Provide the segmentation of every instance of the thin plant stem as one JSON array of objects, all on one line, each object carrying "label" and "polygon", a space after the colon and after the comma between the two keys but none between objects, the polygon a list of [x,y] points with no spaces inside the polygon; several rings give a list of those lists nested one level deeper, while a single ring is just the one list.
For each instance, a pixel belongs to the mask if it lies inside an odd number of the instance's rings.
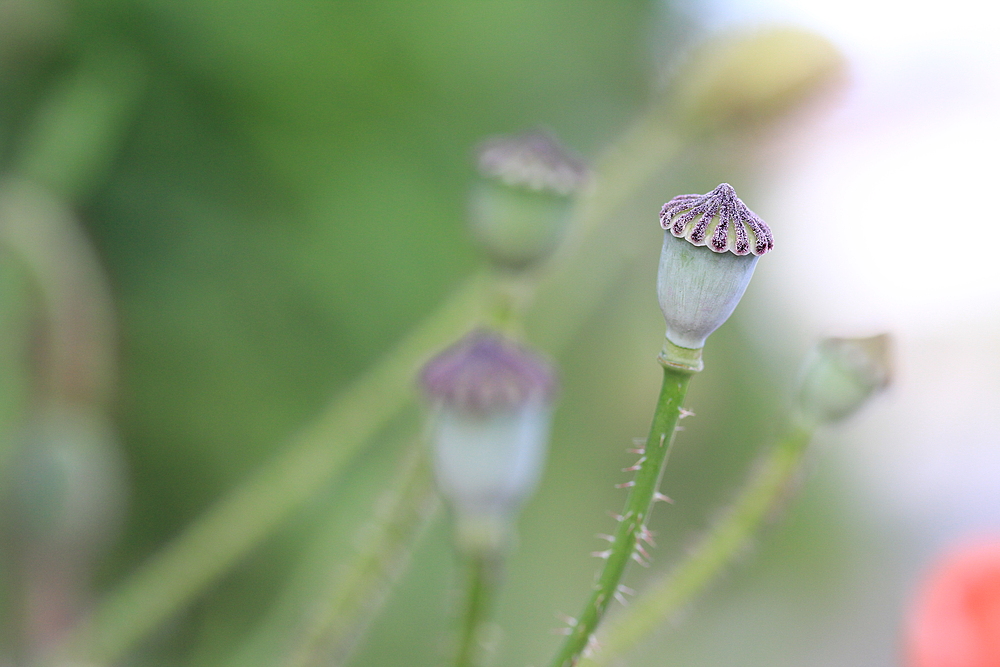
[{"label": "thin plant stem", "polygon": [[99,410],[107,406],[113,394],[115,371],[114,318],[110,286],[101,268],[98,256],[79,224],[63,201],[46,190],[22,179],[13,178],[0,182],[0,245],[9,249],[25,270],[34,289],[45,328],[43,339],[45,346],[35,372],[43,381],[35,390],[45,400],[87,405]]},{"label": "thin plant stem", "polygon": [[745,547],[767,518],[786,500],[789,487],[801,467],[801,463],[814,429],[804,425],[793,425],[755,467],[744,488],[723,516],[684,559],[658,580],[602,633],[600,641],[601,649],[586,662],[592,665],[610,665],[700,594]]},{"label": "thin plant stem", "polygon": [[[349,563],[336,569],[337,575],[331,586],[311,586],[308,595],[298,593],[302,577],[291,577],[285,588],[283,599],[293,598],[298,611],[292,619],[278,610],[268,616],[230,661],[231,665],[281,664],[287,667],[340,664],[349,657],[360,637],[364,635],[395,579],[392,575],[408,558],[415,544],[419,531],[403,529],[424,524],[439,506],[426,459],[426,442],[416,441],[409,457],[420,457],[420,465],[408,464],[404,472],[393,481],[376,503],[384,509],[366,523],[361,532],[366,535],[365,545]],[[522,316],[531,299],[534,283],[531,276],[499,272],[488,275],[488,286],[483,295],[485,319],[498,329],[520,334]],[[434,499],[433,507],[414,516],[415,507],[425,507],[424,497]],[[277,658],[274,650],[262,650],[262,645],[281,645],[280,653],[288,658]],[[307,565],[299,570],[311,569]]]},{"label": "thin plant stem", "polygon": [[[74,414],[88,424],[106,425],[105,412],[114,386],[114,329],[110,290],[93,247],[64,203],[48,191],[20,179],[0,180],[0,244],[18,264],[27,284],[20,297],[26,301],[26,316],[38,319],[38,330],[21,344],[36,338],[29,375],[24,376],[22,413],[8,427],[28,428],[33,434]],[[94,560],[106,547],[121,499],[114,490],[86,501],[78,492],[56,502],[55,516],[66,516],[63,505],[73,504],[76,522],[95,525],[86,540],[75,539],[75,549],[65,549],[66,530],[58,528],[58,521],[45,524],[44,539],[14,540],[4,554],[3,570],[8,574],[5,624],[10,627],[10,641],[16,662],[32,663],[66,632],[66,621],[85,607],[91,595],[90,577]],[[53,454],[39,435],[21,435],[0,446],[0,471],[5,479],[14,479],[26,461],[50,460]],[[72,454],[107,474],[97,476],[106,489],[119,490],[119,453],[112,442],[99,436],[85,450],[71,449]],[[15,516],[36,528],[40,525],[20,503],[13,503]]]},{"label": "thin plant stem", "polygon": [[693,370],[664,364],[664,378],[649,434],[644,447],[638,453],[640,457],[635,466],[637,470],[634,480],[626,483],[630,490],[616,530],[606,551],[595,554],[607,559],[582,613],[571,624],[567,638],[551,663],[552,667],[570,667],[578,662],[582,653],[593,646],[594,633],[610,602],[620,595],[619,584],[630,559],[646,565],[644,541],[651,542],[646,523],[658,493],[658,486],[671,449],[683,401]]},{"label": "thin plant stem", "polygon": [[491,617],[501,574],[501,556],[494,554],[474,554],[468,557],[469,575],[466,604],[460,627],[455,667],[478,667],[482,662],[482,642],[488,622]]},{"label": "thin plant stem", "polygon": [[433,484],[426,444],[417,438],[393,484],[379,498],[375,515],[361,530],[362,542],[356,554],[340,568],[302,615],[305,621],[297,640],[289,649],[283,667],[314,667],[343,664],[376,614],[391,587],[408,560],[412,545],[440,504]]}]

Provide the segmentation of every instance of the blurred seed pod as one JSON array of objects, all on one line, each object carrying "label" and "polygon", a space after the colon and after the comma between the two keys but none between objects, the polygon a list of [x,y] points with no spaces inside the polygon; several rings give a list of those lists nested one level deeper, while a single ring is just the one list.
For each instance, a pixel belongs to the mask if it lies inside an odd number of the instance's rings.
[{"label": "blurred seed pod", "polygon": [[23,430],[19,450],[7,472],[11,477],[13,524],[21,540],[35,552],[84,559],[104,548],[119,527],[125,500],[124,465],[119,453],[113,428],[101,414],[95,411],[66,405],[54,405],[37,415]]},{"label": "blurred seed pod", "polygon": [[844,59],[831,43],[817,34],[797,28],[773,27],[748,33],[723,35],[709,41],[696,50],[679,72],[672,92],[676,112],[682,124],[693,130],[707,130],[766,121],[781,114],[841,78],[844,67]]},{"label": "blurred seed pod", "polygon": [[471,551],[494,551],[504,546],[522,504],[535,488],[541,474],[548,445],[555,380],[552,368],[532,352],[492,332],[475,331],[436,357],[425,366],[420,379],[423,390],[434,410],[430,437],[438,488],[455,512],[459,547]]},{"label": "blurred seed pod", "polygon": [[581,189],[588,177],[588,170],[580,159],[572,154],[550,134],[536,130],[525,134],[492,138],[484,142],[478,149],[477,166],[481,179],[474,185],[471,195],[471,226],[474,237],[498,266],[514,270],[527,268],[545,259],[558,245],[570,213],[573,195]]},{"label": "blurred seed pod", "polygon": [[820,342],[804,363],[800,377],[798,395],[798,410],[806,420],[816,424],[832,422],[846,418],[858,410],[872,395],[888,386],[891,378],[891,339],[887,333],[865,338],[827,338]]}]

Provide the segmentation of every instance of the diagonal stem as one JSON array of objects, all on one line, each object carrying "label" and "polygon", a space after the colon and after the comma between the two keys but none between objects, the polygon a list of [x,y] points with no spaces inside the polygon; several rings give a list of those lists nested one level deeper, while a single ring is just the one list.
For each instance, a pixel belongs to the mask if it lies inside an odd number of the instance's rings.
[{"label": "diagonal stem", "polygon": [[590,598],[552,663],[552,667],[572,667],[593,642],[594,633],[610,602],[619,592],[619,585],[629,560],[644,563],[642,555],[645,549],[639,541],[648,535],[645,525],[658,492],[657,488],[671,449],[683,401],[693,370],[664,363],[664,377],[651,428],[645,446],[641,451],[640,466],[633,482],[617,527],[608,550],[600,554],[607,559]]},{"label": "diagonal stem", "polygon": [[320,595],[301,612],[304,620],[297,640],[286,653],[286,657],[280,664],[284,667],[314,667],[343,664],[379,609],[389,590],[408,559],[412,546],[431,516],[440,506],[434,487],[425,442],[416,441],[393,484],[383,493],[378,503],[381,508],[360,532],[364,538],[356,554],[336,571],[336,576],[324,585],[320,583]]},{"label": "diagonal stem", "polygon": [[460,627],[459,646],[455,663],[455,667],[477,667],[482,664],[482,640],[485,628],[491,615],[499,583],[502,557],[494,554],[473,554],[468,559],[470,574],[465,612]]},{"label": "diagonal stem", "polygon": [[775,445],[755,468],[743,490],[724,515],[689,555],[655,583],[601,636],[601,651],[587,664],[608,665],[612,663],[704,590],[742,549],[773,511],[786,497],[788,488],[801,466],[802,459],[813,433],[813,428],[796,425]]}]

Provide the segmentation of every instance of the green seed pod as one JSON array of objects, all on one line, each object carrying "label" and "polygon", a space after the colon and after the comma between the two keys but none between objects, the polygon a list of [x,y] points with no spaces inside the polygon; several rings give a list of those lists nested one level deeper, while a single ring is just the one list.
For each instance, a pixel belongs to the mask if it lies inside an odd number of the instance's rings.
[{"label": "green seed pod", "polygon": [[817,425],[841,420],[856,412],[872,395],[886,387],[891,380],[891,339],[886,333],[867,338],[827,338],[819,343],[804,364],[800,377],[797,401],[800,414],[807,421]]},{"label": "green seed pod", "polygon": [[727,35],[711,40],[696,51],[680,73],[673,91],[678,116],[683,124],[693,129],[710,129],[739,124],[766,121],[786,111],[839,78],[843,69],[843,58],[829,41],[811,32],[796,28],[777,27],[745,34]]},{"label": "green seed pod", "polygon": [[421,373],[421,385],[435,411],[431,434],[435,473],[440,492],[448,501],[457,516],[459,545],[468,550],[494,550],[503,545],[522,503],[533,492],[541,473],[547,448],[555,379],[551,367],[526,349],[490,332],[477,330],[430,361]]},{"label": "green seed pod", "polygon": [[570,153],[548,134],[535,131],[523,135],[490,139],[482,144],[478,152],[478,171],[483,178],[474,186],[471,197],[471,223],[474,236],[497,265],[514,270],[524,269],[535,264],[549,256],[560,240],[572,205],[572,197],[587,180],[587,169],[579,159]]},{"label": "green seed pod", "polygon": [[[666,339],[673,347],[697,351],[703,347],[708,336],[728,319],[744,293],[760,256],[773,249],[773,238],[767,225],[742,202],[729,184],[724,183],[705,195],[679,195],[663,205],[660,216],[661,227],[665,230],[658,274],[658,298],[667,324]],[[677,359],[683,365],[691,365],[691,359]],[[691,357],[668,346],[677,355]],[[700,371],[700,356],[695,365]]]},{"label": "green seed pod", "polygon": [[96,411],[64,405],[54,405],[37,415],[23,432],[21,451],[15,456],[10,469],[14,518],[19,533],[24,540],[46,553],[70,555],[81,558],[103,547],[117,529],[124,503],[124,466],[119,455],[112,426]]}]

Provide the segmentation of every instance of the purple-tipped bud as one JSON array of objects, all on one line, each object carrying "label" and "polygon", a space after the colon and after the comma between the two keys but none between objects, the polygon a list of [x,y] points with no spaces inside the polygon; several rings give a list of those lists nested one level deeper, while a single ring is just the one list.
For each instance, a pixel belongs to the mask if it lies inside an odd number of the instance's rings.
[{"label": "purple-tipped bud", "polygon": [[534,400],[549,401],[556,387],[555,375],[549,364],[520,345],[506,340],[498,334],[485,330],[476,330],[431,360],[423,369],[420,380],[424,391],[431,400],[469,413],[486,414],[512,410]]},{"label": "purple-tipped bud", "polygon": [[826,338],[820,342],[804,364],[799,383],[798,406],[802,416],[816,424],[836,421],[846,418],[855,412],[874,394],[888,386],[891,379],[891,339],[887,333],[865,338]]},{"label": "purple-tipped bud", "polygon": [[489,139],[480,146],[477,159],[479,174],[484,177],[473,188],[471,199],[471,222],[473,234],[493,260],[500,266],[509,269],[522,269],[536,264],[550,255],[560,240],[572,206],[571,195],[579,191],[588,179],[588,170],[581,160],[559,144],[551,135],[537,130],[526,134]]},{"label": "purple-tipped bud", "polygon": [[553,395],[557,384],[551,366],[521,346],[489,331],[476,331],[430,361],[421,373],[420,382],[435,411],[431,434],[435,471],[439,489],[452,506],[458,523],[457,534],[461,548],[476,550],[499,548],[506,540],[519,507],[535,487],[540,476],[547,447]]},{"label": "purple-tipped bud", "polygon": [[[665,230],[658,275],[658,297],[667,325],[666,338],[680,350],[673,351],[684,357],[681,350],[697,350],[703,347],[707,337],[728,319],[744,293],[760,256],[773,248],[773,238],[767,225],[742,202],[729,184],[724,183],[705,195],[679,195],[668,202],[661,208],[660,225]],[[678,357],[677,363],[699,370],[700,362]]]}]

